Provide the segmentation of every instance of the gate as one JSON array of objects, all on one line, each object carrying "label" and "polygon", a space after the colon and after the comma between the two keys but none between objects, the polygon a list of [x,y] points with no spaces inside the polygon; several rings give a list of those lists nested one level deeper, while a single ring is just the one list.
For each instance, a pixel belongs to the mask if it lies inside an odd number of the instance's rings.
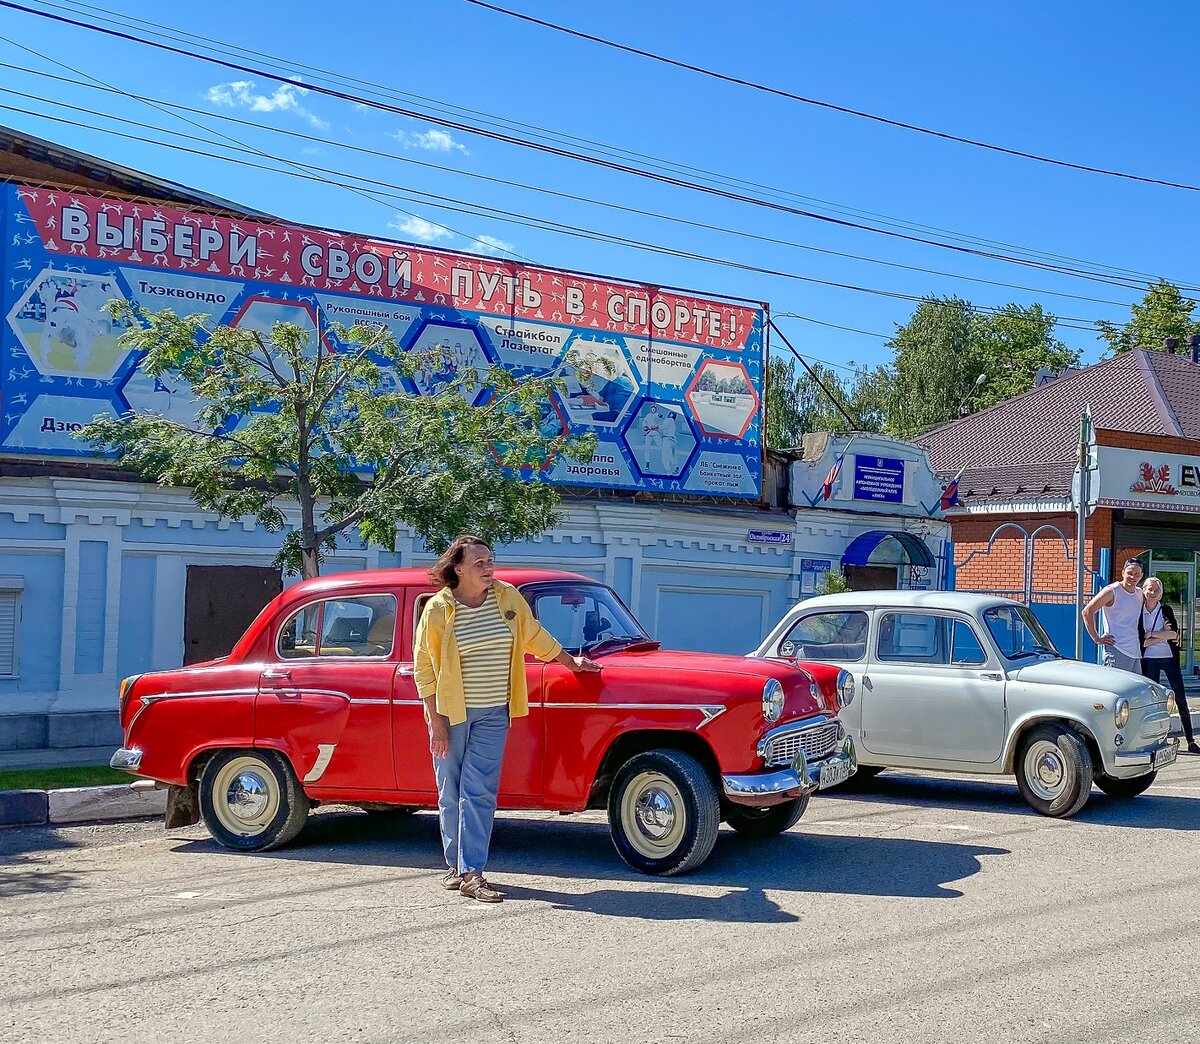
[{"label": "gate", "polygon": [[[990,594],[1023,602],[1032,609],[1061,653],[1072,657],[1075,649],[1076,621],[1081,607],[1077,605],[1075,588],[1076,560],[1067,537],[1057,526],[1047,523],[1030,530],[1015,522],[1005,522],[993,531],[985,547],[974,551],[961,563],[952,568],[948,588]],[[1006,532],[1021,538],[1021,583],[1020,587],[963,586],[957,583],[959,573],[977,558],[986,562],[995,549],[996,541]],[[1086,568],[1085,593],[1088,598],[1103,585],[1101,574]],[[1085,633],[1083,655],[1084,661],[1093,662],[1097,660],[1095,644]],[[996,568],[996,576],[1008,578],[1012,569]],[[1058,589],[1069,579],[1069,589]],[[1051,550],[1048,558],[1045,552],[1047,543]],[[1043,552],[1039,561],[1039,539]]]}]

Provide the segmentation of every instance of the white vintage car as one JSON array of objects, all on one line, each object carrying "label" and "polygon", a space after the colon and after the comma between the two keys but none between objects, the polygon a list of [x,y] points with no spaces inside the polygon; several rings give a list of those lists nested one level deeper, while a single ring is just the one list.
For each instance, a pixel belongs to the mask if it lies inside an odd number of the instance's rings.
[{"label": "white vintage car", "polygon": [[1038,812],[1053,817],[1071,816],[1085,805],[1093,783],[1111,797],[1130,798],[1149,788],[1160,768],[1176,759],[1179,743],[1169,737],[1174,698],[1171,691],[1136,674],[1061,657],[1030,608],[1007,599],[964,592],[870,592],[818,596],[797,604],[771,632],[754,655],[766,658],[829,663],[846,671],[839,684],[851,683],[858,694],[840,713],[855,744],[860,778],[892,766],[977,774],[1015,775],[1023,798]]}]

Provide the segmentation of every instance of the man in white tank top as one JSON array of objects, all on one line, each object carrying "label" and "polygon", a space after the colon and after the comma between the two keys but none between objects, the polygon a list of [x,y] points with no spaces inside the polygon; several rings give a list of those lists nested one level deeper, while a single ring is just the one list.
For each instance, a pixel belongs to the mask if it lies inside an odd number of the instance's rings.
[{"label": "man in white tank top", "polygon": [[[1138,626],[1144,603],[1142,592],[1139,586],[1144,574],[1141,564],[1135,558],[1124,562],[1121,582],[1107,585],[1086,604],[1081,613],[1088,634],[1101,647],[1104,665],[1137,673],[1141,672],[1141,650],[1138,632]],[[1096,623],[1097,613],[1102,616],[1104,634],[1098,633]]]}]

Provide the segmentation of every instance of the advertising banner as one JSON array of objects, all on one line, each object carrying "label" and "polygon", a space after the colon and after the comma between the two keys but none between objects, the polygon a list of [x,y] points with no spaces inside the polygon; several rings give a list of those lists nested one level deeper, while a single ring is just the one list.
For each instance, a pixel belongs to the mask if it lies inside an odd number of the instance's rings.
[{"label": "advertising banner", "polygon": [[[760,497],[765,314],[760,308],[569,272],[302,227],[223,218],[146,204],[13,185],[0,187],[3,323],[0,368],[0,454],[96,456],[71,435],[98,414],[154,411],[185,424],[195,413],[187,388],[140,373],[137,356],[119,345],[124,331],[103,306],[121,297],[146,310],[209,314],[214,321],[266,332],[276,320],[301,325],[321,350],[341,350],[330,324],[383,323],[406,351],[438,347],[439,372],[423,372],[408,392],[428,395],[443,383],[497,363],[519,375],[543,374],[562,366],[568,389],[545,411],[546,434],[595,433],[599,449],[588,464],[553,455],[538,464],[542,479],[558,484],[751,498]],[[489,393],[482,378],[466,386],[481,404]]]},{"label": "advertising banner", "polygon": [[1099,485],[1097,502],[1100,506],[1137,508],[1158,511],[1200,513],[1200,458],[1176,454],[1101,446],[1097,449]]}]

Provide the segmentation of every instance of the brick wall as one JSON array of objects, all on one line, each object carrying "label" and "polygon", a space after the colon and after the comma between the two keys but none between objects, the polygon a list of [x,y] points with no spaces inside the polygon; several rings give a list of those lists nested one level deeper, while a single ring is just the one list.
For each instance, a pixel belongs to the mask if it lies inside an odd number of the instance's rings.
[{"label": "brick wall", "polygon": [[[1011,521],[1030,534],[1044,526],[1056,527],[1065,537],[1065,542],[1052,530],[1043,531],[1032,544],[1033,592],[1074,593],[1076,577],[1074,556],[1076,519],[1070,512],[1020,515],[972,517],[952,521],[952,537],[955,547],[956,585],[959,590],[999,590],[1022,591],[1027,537],[1014,528],[1006,528],[994,537],[989,553],[986,547],[999,527]],[[1086,521],[1084,559],[1089,568],[1098,568],[1100,549],[1112,547],[1113,533],[1112,510],[1100,508]]]}]

